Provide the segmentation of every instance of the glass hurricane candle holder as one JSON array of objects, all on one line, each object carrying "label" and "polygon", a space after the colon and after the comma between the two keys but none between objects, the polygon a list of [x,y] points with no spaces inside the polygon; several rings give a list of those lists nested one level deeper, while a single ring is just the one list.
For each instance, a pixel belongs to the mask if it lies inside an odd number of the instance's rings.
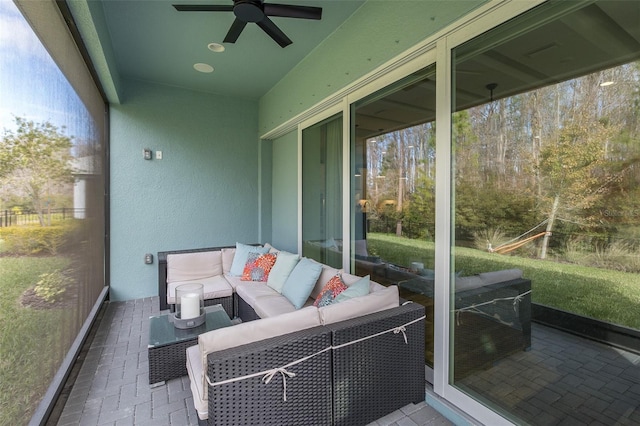
[{"label": "glass hurricane candle holder", "polygon": [[190,283],[177,286],[175,291],[176,295],[175,318],[174,323],[175,327],[181,329],[197,327],[205,322],[204,301],[203,285],[199,283]]}]

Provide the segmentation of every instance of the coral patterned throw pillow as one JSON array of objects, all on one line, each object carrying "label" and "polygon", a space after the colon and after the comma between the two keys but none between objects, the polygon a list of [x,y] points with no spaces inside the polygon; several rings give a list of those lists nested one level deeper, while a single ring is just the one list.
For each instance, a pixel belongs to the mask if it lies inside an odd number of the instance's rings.
[{"label": "coral patterned throw pillow", "polygon": [[329,280],[318,295],[314,303],[314,306],[319,307],[331,305],[336,297],[345,290],[348,289],[341,277],[339,273]]},{"label": "coral patterned throw pillow", "polygon": [[243,281],[267,281],[269,273],[275,263],[277,257],[277,253],[269,253],[265,254],[255,253],[250,253],[246,262],[241,279]]}]

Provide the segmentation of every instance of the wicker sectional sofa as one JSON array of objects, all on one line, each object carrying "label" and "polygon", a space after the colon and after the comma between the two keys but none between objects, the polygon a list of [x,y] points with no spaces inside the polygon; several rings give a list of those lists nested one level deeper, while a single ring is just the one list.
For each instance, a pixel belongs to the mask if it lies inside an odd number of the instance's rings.
[{"label": "wicker sectional sofa", "polygon": [[[252,424],[364,425],[408,404],[424,401],[424,307],[415,303],[401,303],[396,286],[385,287],[370,281],[368,294],[326,306],[316,307],[313,302],[327,282],[340,271],[324,265],[308,300],[298,309],[263,282],[246,282],[230,274],[229,267],[235,247],[221,247],[159,253],[159,289],[161,309],[170,308],[171,298],[166,296],[176,284],[175,279],[193,278],[198,272],[197,261],[195,268],[188,267],[194,254],[204,261],[220,258],[223,265],[221,275],[210,278],[209,303],[221,303],[231,318],[240,318],[242,323],[200,335],[197,345],[187,349],[187,364],[195,406],[202,424],[229,425]],[[342,280],[349,287],[362,278],[342,273]],[[230,295],[224,293],[219,278],[226,280],[232,290]],[[175,271],[174,265],[187,271],[187,275]]]}]

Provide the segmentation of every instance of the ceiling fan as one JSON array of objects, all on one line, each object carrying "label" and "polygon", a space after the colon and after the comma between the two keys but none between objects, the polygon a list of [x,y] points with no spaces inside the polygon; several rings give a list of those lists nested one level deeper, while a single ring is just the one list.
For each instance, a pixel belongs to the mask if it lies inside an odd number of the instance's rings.
[{"label": "ceiling fan", "polygon": [[235,20],[227,33],[223,42],[230,43],[235,43],[248,22],[255,23],[283,48],[293,43],[275,24],[268,16],[321,20],[322,8],[316,7],[266,3],[262,0],[233,0],[234,5],[205,5],[173,4],[174,8],[178,11],[233,12],[235,16]]}]

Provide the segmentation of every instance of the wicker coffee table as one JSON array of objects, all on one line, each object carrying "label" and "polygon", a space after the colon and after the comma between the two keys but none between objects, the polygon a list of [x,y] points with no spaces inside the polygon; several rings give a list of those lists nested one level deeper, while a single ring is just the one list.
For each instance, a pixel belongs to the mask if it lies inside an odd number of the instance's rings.
[{"label": "wicker coffee table", "polygon": [[148,353],[149,367],[149,384],[161,384],[167,380],[187,375],[186,364],[186,348],[197,344],[198,335],[216,329],[231,326],[232,322],[221,304],[205,307],[206,317],[206,322],[200,326],[189,329],[179,329],[174,326],[172,312],[150,317]]}]

